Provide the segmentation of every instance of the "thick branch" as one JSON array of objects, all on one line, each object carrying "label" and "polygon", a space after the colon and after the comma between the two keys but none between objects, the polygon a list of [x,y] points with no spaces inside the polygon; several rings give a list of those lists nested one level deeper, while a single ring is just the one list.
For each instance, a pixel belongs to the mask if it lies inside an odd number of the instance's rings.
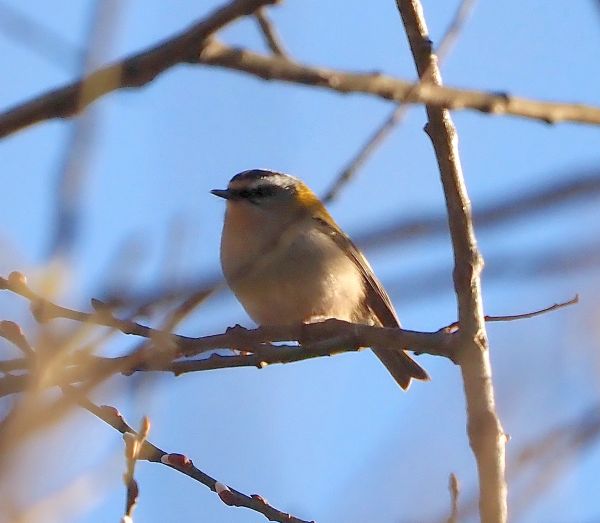
[{"label": "thick branch", "polygon": [[[511,115],[552,123],[567,121],[600,125],[600,108],[588,105],[541,101],[522,98],[503,93],[452,88],[431,84],[416,87],[413,83],[382,74],[363,74],[302,65],[281,56],[268,56],[243,49],[228,47],[213,40],[206,46],[206,40],[212,33],[242,14],[247,14],[254,7],[274,2],[271,0],[237,0],[196,25],[181,35],[91,74],[97,90],[89,96],[88,104],[117,89],[140,87],[150,82],[159,74],[178,63],[200,63],[242,71],[269,80],[278,80],[328,89],[344,93],[360,93],[404,103],[421,103],[458,110],[469,109],[496,115]],[[77,104],[78,92],[83,84],[82,80],[48,92],[14,107],[0,114],[0,138],[39,122],[56,118],[69,118],[84,108]],[[114,83],[115,72],[120,76],[120,82]]]},{"label": "thick branch", "polygon": [[[458,137],[448,110],[431,105],[426,105],[428,123],[426,129],[432,141],[440,170],[447,208],[449,225],[454,255],[454,284],[458,302],[458,313],[461,336],[463,343],[458,355],[462,373],[467,406],[469,442],[476,458],[479,472],[481,521],[488,523],[504,523],[507,517],[505,471],[505,436],[496,413],[480,283],[480,273],[483,267],[483,261],[478,249],[472,224],[471,207],[463,177],[458,150]],[[430,74],[431,82],[441,86],[441,77],[431,45],[421,5],[419,0],[396,0],[403,21],[410,46],[419,75]]]},{"label": "thick branch", "polygon": [[303,65],[280,56],[267,56],[244,49],[228,47],[213,39],[202,51],[199,58],[200,63],[233,69],[252,74],[267,80],[278,80],[325,88],[344,93],[362,93],[402,103],[422,103],[437,107],[458,110],[469,109],[496,115],[510,115],[539,120],[549,123],[568,121],[600,125],[600,108],[586,105],[539,101],[514,96],[507,93],[491,92],[446,87],[430,83],[420,85],[383,74],[364,74]]},{"label": "thick branch", "polygon": [[[150,82],[158,75],[176,64],[193,61],[207,38],[217,31],[241,16],[252,14],[257,9],[265,5],[274,3],[275,0],[233,0],[183,32],[148,49],[92,73],[86,78],[61,88],[53,90],[15,107],[0,115],[0,138],[28,126],[47,119],[71,117],[99,98],[117,89],[143,86]],[[94,91],[87,93],[85,103],[81,103],[79,93],[84,85],[94,86]]]}]

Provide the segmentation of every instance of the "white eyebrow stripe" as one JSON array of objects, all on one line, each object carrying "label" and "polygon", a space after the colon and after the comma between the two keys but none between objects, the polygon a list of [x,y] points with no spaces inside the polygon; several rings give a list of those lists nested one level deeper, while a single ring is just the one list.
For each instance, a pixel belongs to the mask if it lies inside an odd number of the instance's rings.
[{"label": "white eyebrow stripe", "polygon": [[281,174],[271,174],[252,179],[240,180],[236,180],[232,182],[232,188],[238,190],[242,189],[251,190],[262,188],[274,187],[275,188],[286,188],[293,187],[295,179],[289,176]]}]

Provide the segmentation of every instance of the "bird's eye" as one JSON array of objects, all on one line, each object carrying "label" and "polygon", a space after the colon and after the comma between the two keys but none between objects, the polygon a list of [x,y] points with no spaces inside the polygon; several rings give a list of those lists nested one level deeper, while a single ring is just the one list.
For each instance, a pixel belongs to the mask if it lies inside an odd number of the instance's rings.
[{"label": "bird's eye", "polygon": [[242,189],[237,193],[239,198],[247,200],[257,205],[273,194],[273,192],[270,188],[262,186],[249,189]]}]

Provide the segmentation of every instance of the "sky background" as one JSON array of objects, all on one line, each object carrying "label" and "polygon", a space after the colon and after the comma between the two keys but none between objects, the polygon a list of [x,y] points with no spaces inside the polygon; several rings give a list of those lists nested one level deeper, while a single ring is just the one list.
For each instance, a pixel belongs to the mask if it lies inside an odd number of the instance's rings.
[{"label": "sky background", "polygon": [[[46,121],[0,141],[2,204],[0,208],[0,274],[24,271],[33,287],[51,293],[62,304],[88,310],[90,297],[103,297],[114,291],[143,292],[209,280],[219,275],[218,250],[224,203],[209,194],[239,171],[260,166],[300,176],[320,195],[393,106],[365,95],[343,95],[318,89],[261,80],[239,73],[202,66],[183,65],[170,69],[144,88],[110,94],[91,106],[94,136],[84,172],[75,245],[58,278],[49,257],[56,224],[56,189],[73,127],[70,121]],[[97,402],[116,405],[134,427],[145,413],[152,419],[151,440],[163,449],[188,455],[201,470],[246,493],[260,493],[277,508],[322,522],[422,522],[438,520],[449,512],[448,475],[454,471],[462,485],[461,503],[468,503],[476,486],[475,466],[465,433],[464,399],[458,369],[446,360],[425,356],[417,358],[433,378],[402,393],[371,352],[364,352],[264,369],[230,369],[175,377],[149,374],[115,378],[95,393]],[[600,359],[599,299],[600,273],[592,258],[600,233],[600,204],[598,196],[476,231],[487,266],[483,281],[486,314],[511,314],[542,308],[580,293],[580,305],[527,321],[488,325],[499,415],[511,440],[507,448],[509,475],[518,470],[515,460],[525,446],[594,407],[588,419],[598,416]],[[480,0],[442,69],[445,84],[540,98],[600,105],[600,9],[594,1]],[[95,523],[120,520],[124,501],[122,443],[119,434],[85,412],[76,412],[62,423],[21,446],[10,482],[0,483],[0,500],[10,498],[18,508],[45,503],[30,521]],[[454,113],[466,181],[475,211],[557,182],[598,173],[600,128],[585,125],[544,123],[463,111]],[[410,80],[416,74],[395,3],[291,1],[269,11],[290,54],[300,62],[348,70],[381,71]],[[444,200],[422,108],[415,108],[329,208],[340,225],[356,239],[394,221],[444,213]],[[95,2],[80,0],[3,0],[0,4],[0,110],[79,77],[77,52],[87,46]],[[416,330],[435,330],[457,319],[451,281],[452,257],[448,235],[370,248],[366,254],[391,295],[404,326]],[[514,522],[600,522],[600,446],[591,443],[583,450],[550,452],[541,476],[552,480],[539,497],[528,494],[527,474],[509,484]],[[262,515],[225,506],[212,492],[183,475],[154,464],[139,463],[136,474],[141,491],[134,521],[260,522]],[[109,62],[156,43],[206,15],[221,2],[126,0],[118,3],[102,62]],[[229,291],[215,294],[177,330],[194,337],[219,332],[234,324],[253,325]],[[4,8],[11,6],[60,36],[65,44],[56,49],[37,35],[12,31]],[[224,42],[266,51],[254,19],[242,19],[218,34]],[[426,0],[424,6],[432,40],[439,43],[458,3]],[[36,327],[20,297],[0,293],[0,315],[35,333]],[[128,350],[136,341],[121,335],[106,348],[112,352]],[[13,348],[0,342],[0,355],[15,357]],[[543,270],[559,260],[565,261],[560,270]],[[0,401],[0,413],[8,410],[11,398]],[[585,269],[575,267],[580,260],[591,261]]]}]

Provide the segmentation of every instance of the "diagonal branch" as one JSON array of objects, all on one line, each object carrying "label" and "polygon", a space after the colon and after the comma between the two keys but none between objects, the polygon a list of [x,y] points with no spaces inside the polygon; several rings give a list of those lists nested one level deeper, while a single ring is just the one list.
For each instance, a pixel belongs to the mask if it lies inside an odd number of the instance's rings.
[{"label": "diagonal branch", "polygon": [[[168,453],[145,439],[141,443],[137,459],[162,464],[186,475],[204,485],[217,494],[224,503],[230,506],[245,507],[261,514],[271,521],[286,523],[311,523],[279,510],[270,505],[259,494],[247,495],[230,487],[224,485],[196,467],[189,458],[181,454]],[[62,389],[64,393],[86,410],[123,434],[138,435],[134,429],[127,424],[118,410],[110,406],[98,406],[82,395],[76,387],[69,386]]]},{"label": "diagonal branch", "polygon": [[[177,64],[193,61],[208,37],[240,17],[251,14],[262,6],[274,3],[276,0],[234,0],[215,11],[183,32],[150,48],[111,65],[97,70],[85,78],[62,88],[56,89],[13,108],[0,115],[0,138],[36,123],[53,118],[66,118],[75,115],[97,99],[117,89],[140,87],[150,82],[161,73]],[[89,93],[84,103],[80,103],[80,92],[84,85],[94,86],[94,91]],[[115,78],[121,79],[115,82]]]},{"label": "diagonal branch", "polygon": [[256,11],[255,16],[264,38],[267,45],[274,55],[288,57],[288,55],[274,25],[268,17],[266,8],[262,7]]},{"label": "diagonal branch", "polygon": [[[64,396],[65,404],[76,404],[87,410],[123,434],[126,445],[127,469],[124,479],[127,489],[126,514],[122,521],[131,521],[131,515],[138,497],[138,488],[134,476],[135,461],[143,460],[160,463],[176,470],[200,482],[219,495],[221,501],[230,506],[245,507],[262,514],[271,521],[286,523],[310,523],[280,511],[267,503],[261,496],[255,495],[249,496],[220,483],[194,466],[190,459],[180,454],[167,453],[148,441],[149,421],[145,418],[140,431],[136,432],[125,421],[117,409],[109,406],[98,406],[88,399],[87,394],[89,387],[76,387],[69,384],[59,383]],[[18,325],[9,321],[2,321],[0,325],[0,336],[15,344],[26,356],[32,368],[36,366],[35,359],[37,355]],[[2,427],[5,431],[1,434],[6,437],[6,427]]]},{"label": "diagonal branch", "polygon": [[[454,256],[454,285],[458,303],[458,315],[462,345],[458,354],[463,379],[467,408],[469,442],[478,464],[480,497],[479,503],[481,521],[488,523],[505,523],[507,516],[505,470],[505,446],[506,438],[495,410],[495,403],[482,299],[480,274],[483,267],[483,260],[479,252],[472,223],[471,206],[462,172],[458,148],[458,136],[448,110],[426,105],[428,120],[426,130],[432,142],[438,163],[446,202],[449,226]],[[396,0],[419,76],[430,71],[433,84],[442,85],[441,76],[431,44],[420,0]]]}]

